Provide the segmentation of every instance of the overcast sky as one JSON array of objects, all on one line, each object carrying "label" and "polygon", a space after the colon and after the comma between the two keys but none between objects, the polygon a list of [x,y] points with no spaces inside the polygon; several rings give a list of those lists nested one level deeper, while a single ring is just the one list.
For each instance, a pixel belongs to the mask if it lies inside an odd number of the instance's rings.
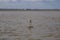
[{"label": "overcast sky", "polygon": [[28,8],[31,9],[29,8],[34,9],[60,9],[60,0],[0,0],[0,8],[4,8],[7,9],[5,8],[10,9],[24,9]]}]

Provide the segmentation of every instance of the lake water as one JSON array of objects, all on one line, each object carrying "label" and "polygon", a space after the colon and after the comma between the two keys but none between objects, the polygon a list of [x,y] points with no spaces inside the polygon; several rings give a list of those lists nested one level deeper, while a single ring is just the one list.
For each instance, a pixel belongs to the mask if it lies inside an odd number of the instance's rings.
[{"label": "lake water", "polygon": [[[0,11],[0,40],[60,40],[60,11]],[[29,25],[31,25],[33,26],[33,28],[29,29]],[[32,22],[31,24],[29,22],[30,19]]]}]

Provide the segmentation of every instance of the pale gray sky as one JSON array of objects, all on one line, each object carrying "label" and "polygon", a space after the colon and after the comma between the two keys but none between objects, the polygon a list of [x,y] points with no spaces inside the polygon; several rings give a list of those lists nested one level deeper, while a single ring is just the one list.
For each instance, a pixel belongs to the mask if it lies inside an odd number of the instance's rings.
[{"label": "pale gray sky", "polygon": [[7,9],[5,8],[12,9],[24,9],[28,8],[35,9],[60,9],[60,0],[0,0],[0,8],[4,8]]}]

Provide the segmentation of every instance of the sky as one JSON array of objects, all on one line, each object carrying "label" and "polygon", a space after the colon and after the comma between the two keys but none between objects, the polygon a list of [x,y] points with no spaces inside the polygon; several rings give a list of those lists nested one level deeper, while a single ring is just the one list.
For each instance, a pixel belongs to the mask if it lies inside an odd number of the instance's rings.
[{"label": "sky", "polygon": [[60,0],[0,0],[0,9],[60,9]]}]

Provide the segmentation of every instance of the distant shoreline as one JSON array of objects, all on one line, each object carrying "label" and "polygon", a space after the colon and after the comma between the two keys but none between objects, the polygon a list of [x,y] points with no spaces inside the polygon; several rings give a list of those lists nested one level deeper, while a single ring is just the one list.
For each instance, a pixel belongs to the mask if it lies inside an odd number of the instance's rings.
[{"label": "distant shoreline", "polygon": [[0,11],[60,11],[60,9],[0,9]]}]

